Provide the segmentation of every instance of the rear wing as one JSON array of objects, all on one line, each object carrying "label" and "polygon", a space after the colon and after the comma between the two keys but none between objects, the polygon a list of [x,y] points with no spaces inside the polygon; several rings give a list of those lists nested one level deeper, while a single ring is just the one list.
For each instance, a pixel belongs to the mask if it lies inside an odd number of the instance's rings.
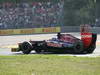
[{"label": "rear wing", "polygon": [[92,29],[91,25],[87,24],[85,24],[83,25],[80,26],[81,38],[82,42],[83,40],[84,48],[89,48],[91,45],[96,44],[97,36],[97,34],[92,32]]},{"label": "rear wing", "polygon": [[80,25],[80,32],[83,33],[93,33],[91,31],[92,27],[88,24],[82,24],[84,25]]}]

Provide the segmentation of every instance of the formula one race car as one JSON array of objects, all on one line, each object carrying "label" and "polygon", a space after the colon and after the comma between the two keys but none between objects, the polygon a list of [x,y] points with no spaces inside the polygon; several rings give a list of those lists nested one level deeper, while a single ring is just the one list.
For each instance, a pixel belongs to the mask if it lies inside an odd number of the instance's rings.
[{"label": "formula one race car", "polygon": [[26,41],[18,44],[19,47],[17,48],[12,48],[12,52],[16,52],[21,51],[25,54],[29,54],[32,50],[34,50],[38,53],[48,52],[61,53],[76,53],[74,54],[79,53],[77,54],[82,53],[80,54],[85,53],[92,53],[96,47],[96,44],[97,34],[92,33],[88,30],[90,30],[90,26],[86,25],[82,25],[81,28],[81,39],[75,37],[70,34],[65,34],[59,33],[57,34],[57,38],[52,38],[48,40],[38,41],[30,41],[28,42]]}]

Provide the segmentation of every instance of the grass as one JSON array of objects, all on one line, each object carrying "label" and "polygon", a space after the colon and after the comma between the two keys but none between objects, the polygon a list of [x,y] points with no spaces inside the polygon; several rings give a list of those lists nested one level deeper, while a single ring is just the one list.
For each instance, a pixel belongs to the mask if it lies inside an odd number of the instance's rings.
[{"label": "grass", "polygon": [[59,56],[51,54],[52,55],[47,55],[39,54],[41,55],[35,54],[33,55],[23,55],[7,56],[0,56],[0,75],[100,75],[100,57],[92,58],[84,57],[80,57],[64,56]]}]

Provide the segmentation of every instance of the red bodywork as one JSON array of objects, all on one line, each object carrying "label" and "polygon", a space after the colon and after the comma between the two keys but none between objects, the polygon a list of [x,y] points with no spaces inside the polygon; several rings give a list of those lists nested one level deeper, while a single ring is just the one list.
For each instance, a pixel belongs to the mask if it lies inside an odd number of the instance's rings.
[{"label": "red bodywork", "polygon": [[61,39],[60,40],[64,42],[74,43],[79,39],[75,37],[70,34],[62,34]]}]

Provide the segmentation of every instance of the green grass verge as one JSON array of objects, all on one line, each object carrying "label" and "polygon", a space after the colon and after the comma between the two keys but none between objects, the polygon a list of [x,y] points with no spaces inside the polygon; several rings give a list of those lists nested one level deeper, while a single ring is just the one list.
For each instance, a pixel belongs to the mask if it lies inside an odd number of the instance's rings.
[{"label": "green grass verge", "polygon": [[40,55],[36,54],[32,55],[23,55],[7,56],[0,56],[0,75],[100,75],[100,57],[93,58],[83,57],[77,57],[67,56],[63,56],[51,55],[53,54],[49,55],[45,55],[41,54]]}]

